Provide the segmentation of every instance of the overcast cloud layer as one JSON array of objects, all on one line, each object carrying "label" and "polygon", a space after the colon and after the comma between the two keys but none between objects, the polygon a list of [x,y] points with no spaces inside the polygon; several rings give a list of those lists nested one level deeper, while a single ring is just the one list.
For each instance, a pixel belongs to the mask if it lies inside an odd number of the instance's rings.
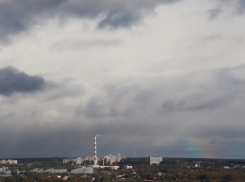
[{"label": "overcast cloud layer", "polygon": [[23,32],[27,31],[36,25],[45,23],[46,22],[53,18],[58,18],[61,22],[66,21],[70,19],[99,19],[97,26],[99,28],[112,28],[131,27],[135,24],[139,23],[144,14],[152,13],[157,5],[162,4],[172,4],[181,0],[154,0],[150,1],[146,0],[134,0],[136,1],[122,0],[115,1],[107,0],[93,0],[89,1],[85,0],[51,0],[53,1],[45,0],[0,0],[0,13],[1,11],[0,22],[1,26],[0,33],[0,37],[3,43],[9,42],[9,38],[13,35]]},{"label": "overcast cloud layer", "polygon": [[104,0],[51,0],[0,0],[0,139],[0,158],[35,157],[63,157],[93,155],[93,134],[101,134],[97,139],[98,147],[98,156],[120,153],[125,156],[140,156],[159,155],[165,157],[205,157],[228,158],[245,158],[245,113],[245,64],[244,59],[245,5],[243,0],[210,1],[196,0],[137,0],[133,1],[121,0],[116,1]]}]

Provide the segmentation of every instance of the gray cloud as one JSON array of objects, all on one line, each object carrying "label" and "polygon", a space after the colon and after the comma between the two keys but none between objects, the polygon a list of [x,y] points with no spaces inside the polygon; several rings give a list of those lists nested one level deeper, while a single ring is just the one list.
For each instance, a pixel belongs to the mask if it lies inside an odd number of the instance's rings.
[{"label": "gray cloud", "polygon": [[225,44],[225,43],[230,44],[241,44],[245,41],[244,40],[243,36],[228,36],[224,34],[220,33],[212,33],[214,34],[210,34],[201,36],[194,38],[193,39],[188,42],[190,42],[188,46],[189,48],[193,49],[197,49],[201,47],[207,45],[205,44],[210,44],[214,42],[219,43],[219,42]]},{"label": "gray cloud", "polygon": [[111,28],[126,27],[130,27],[136,23],[140,21],[144,13],[153,11],[155,7],[161,4],[172,4],[181,0],[172,0],[174,1],[166,0],[153,1],[141,0],[132,1],[124,0],[115,1],[103,0],[90,0],[92,1],[80,0],[69,1],[61,0],[55,0],[51,1],[45,0],[10,0],[8,1],[0,1],[0,27],[0,38],[3,44],[4,43],[8,42],[10,37],[15,34],[28,31],[32,26],[38,24],[43,23],[47,21],[51,18],[59,18],[62,22],[70,18],[81,18],[90,19],[97,18],[100,16],[104,17],[100,21],[98,25],[99,28],[103,28],[107,27]]},{"label": "gray cloud", "polygon": [[210,34],[212,35],[204,36],[202,38],[203,42],[209,41],[220,40],[225,38],[220,34]]},{"label": "gray cloud", "polygon": [[[235,1],[231,0],[217,0],[217,1],[219,4],[220,5],[216,8],[211,9],[207,11],[209,14],[209,19],[211,20],[217,18],[221,13],[225,11],[229,12],[234,15],[243,15],[245,11],[245,4],[244,0],[239,0]],[[225,8],[229,7],[228,8],[228,9]]]},{"label": "gray cloud", "polygon": [[[177,85],[172,84],[171,88],[167,88],[163,85],[159,84],[159,85],[135,81],[125,82],[119,83],[114,85],[106,86],[107,92],[107,96],[104,100],[97,97],[91,98],[88,102],[85,111],[85,115],[92,117],[96,117],[99,111],[99,116],[104,115],[102,114],[113,116],[117,116],[121,114],[125,116],[137,113],[143,111],[150,111],[150,108],[158,110],[162,107],[164,112],[174,111],[195,110],[203,110],[207,109],[211,110],[219,108],[226,104],[236,102],[237,96],[245,86],[245,78],[238,77],[233,73],[242,72],[245,66],[241,65],[233,68],[222,68],[201,72],[194,72],[194,73],[185,75],[181,80],[186,85],[179,84],[179,80]],[[206,78],[204,83],[201,83],[197,80]]]},{"label": "gray cloud", "polygon": [[209,19],[211,20],[215,19],[222,13],[222,9],[220,8],[215,8],[211,9],[207,11],[209,15]]},{"label": "gray cloud", "polygon": [[[71,83],[64,83],[61,82],[57,83],[50,85],[47,84],[47,86],[44,91],[45,94],[42,97],[43,100],[51,102],[55,100],[68,98],[71,97],[78,97],[85,94],[86,90],[82,85],[75,85]],[[39,93],[39,95],[42,95],[44,93]],[[41,99],[41,96],[40,97]]]},{"label": "gray cloud", "polygon": [[45,83],[45,81],[42,77],[38,76],[33,76],[27,75],[27,74],[16,69],[12,67],[8,67],[0,69],[0,94],[5,95],[10,95],[14,93],[14,92],[27,93],[34,92],[40,90],[44,87]]},{"label": "gray cloud", "polygon": [[54,49],[62,50],[65,49],[79,49],[83,48],[83,49],[91,47],[108,47],[120,45],[121,41],[116,39],[97,39],[95,40],[66,40],[55,43],[53,46]]},{"label": "gray cloud", "polygon": [[245,10],[245,1],[244,0],[240,0],[236,3],[238,4],[237,13],[240,14],[244,14]]},{"label": "gray cloud", "polygon": [[[207,81],[209,81],[212,83],[204,84],[198,84],[194,87],[190,87],[187,91],[183,92],[177,96],[173,96],[173,99],[167,99],[163,102],[162,106],[164,110],[170,111],[177,110],[201,110],[205,109],[212,110],[222,107],[227,104],[231,104],[237,101],[237,97],[241,92],[241,90],[245,88],[245,79],[237,77],[233,73],[237,71],[241,72],[241,69],[245,69],[242,65],[237,67],[231,68],[222,68],[213,70],[207,73],[199,73],[201,77],[208,77],[212,75]],[[193,75],[185,77],[186,79],[191,80]],[[212,86],[209,84],[214,84]]]}]

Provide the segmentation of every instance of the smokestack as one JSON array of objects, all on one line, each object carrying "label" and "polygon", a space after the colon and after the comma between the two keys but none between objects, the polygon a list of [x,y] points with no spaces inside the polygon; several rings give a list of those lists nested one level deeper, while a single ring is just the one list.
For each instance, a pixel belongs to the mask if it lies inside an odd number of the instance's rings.
[{"label": "smokestack", "polygon": [[97,157],[97,153],[96,140],[96,135],[94,135],[94,165],[97,165],[98,164]]}]

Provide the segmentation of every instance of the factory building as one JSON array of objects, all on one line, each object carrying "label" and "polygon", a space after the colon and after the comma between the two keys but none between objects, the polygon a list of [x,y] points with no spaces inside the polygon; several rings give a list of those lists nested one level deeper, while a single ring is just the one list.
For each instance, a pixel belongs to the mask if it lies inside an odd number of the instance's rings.
[{"label": "factory building", "polygon": [[151,156],[149,157],[150,159],[150,165],[157,164],[158,166],[163,159],[161,158],[163,157],[157,156]]},{"label": "factory building", "polygon": [[81,168],[72,169],[71,172],[72,173],[78,174],[85,173],[93,173],[93,168],[91,167],[87,167],[85,166]]}]

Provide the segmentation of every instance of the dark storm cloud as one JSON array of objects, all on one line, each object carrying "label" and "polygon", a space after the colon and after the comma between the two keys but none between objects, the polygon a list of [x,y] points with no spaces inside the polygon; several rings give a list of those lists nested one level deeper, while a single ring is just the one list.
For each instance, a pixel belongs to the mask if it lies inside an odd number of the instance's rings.
[{"label": "dark storm cloud", "polygon": [[130,27],[136,23],[142,18],[142,14],[153,11],[155,7],[161,4],[169,4],[174,3],[181,0],[163,0],[155,1],[157,0],[150,1],[146,0],[126,1],[121,0],[117,1],[103,0],[93,0],[89,1],[85,0],[76,0],[72,1],[60,0],[51,0],[53,1],[45,0],[9,0],[7,1],[0,1],[0,38],[2,43],[7,42],[12,35],[17,34],[21,32],[25,32],[34,25],[46,22],[51,18],[60,18],[61,21],[64,21],[70,18],[87,18],[92,19],[100,16],[104,17],[100,21],[98,25],[99,28],[109,27],[110,28],[126,27]]},{"label": "dark storm cloud", "polygon": [[[138,155],[149,155],[151,150],[148,146],[145,145],[145,142],[150,142],[154,137],[148,135],[150,125],[146,125],[140,127],[133,123],[127,123],[127,126],[123,123],[102,124],[102,123],[95,125],[91,128],[89,128],[85,125],[71,120],[69,125],[64,125],[57,123],[38,124],[37,122],[33,122],[20,131],[12,129],[10,123],[5,125],[4,129],[0,129],[0,142],[5,150],[0,150],[0,155],[3,157],[33,157],[37,156],[44,157],[51,157],[55,156],[62,157],[93,155],[93,136],[96,132],[101,134],[102,136],[97,138],[98,144],[98,156],[104,156],[110,154],[116,154],[120,152],[124,155],[133,156],[134,151],[138,151]],[[167,127],[164,129],[158,129],[167,133]],[[132,131],[135,135],[139,135],[136,137],[132,137]],[[8,141],[12,141],[11,144],[5,141],[8,137]],[[139,141],[140,137],[144,138],[144,141]],[[144,148],[144,153],[140,152]],[[143,131],[145,135],[143,137]],[[137,147],[135,144],[137,142]]]},{"label": "dark storm cloud", "polygon": [[[8,39],[10,36],[18,33],[27,31],[30,26],[34,25],[43,21],[47,18],[55,15],[55,10],[62,2],[66,2],[63,0],[55,0],[51,1],[45,0],[41,1],[37,1],[19,0],[20,1],[12,0],[8,0],[6,1],[1,1],[0,4],[0,35],[1,43],[8,42]],[[44,18],[42,19],[37,19],[39,18]]]},{"label": "dark storm cloud", "polygon": [[27,75],[27,74],[16,69],[12,67],[8,67],[0,69],[0,94],[5,95],[10,95],[14,93],[14,92],[27,93],[34,92],[40,90],[44,87],[45,83],[45,81],[42,77],[38,76],[33,76]]},{"label": "dark storm cloud", "polygon": [[126,27],[130,27],[138,22],[141,18],[140,12],[131,12],[123,11],[125,12],[117,13],[119,12],[113,13],[109,13],[106,18],[101,21],[98,25],[99,28],[111,27],[115,28]]},{"label": "dark storm cloud", "polygon": [[151,12],[157,5],[164,4],[172,4],[182,0],[157,0],[159,1],[148,2],[144,1],[140,2],[136,1],[137,2],[130,4],[132,3],[127,2],[125,3],[123,8],[118,8],[118,6],[115,10],[114,8],[107,12],[107,14],[105,18],[99,22],[98,27],[101,28],[105,28],[107,27],[112,28],[131,27],[136,24],[140,22],[144,15],[144,13]]}]

